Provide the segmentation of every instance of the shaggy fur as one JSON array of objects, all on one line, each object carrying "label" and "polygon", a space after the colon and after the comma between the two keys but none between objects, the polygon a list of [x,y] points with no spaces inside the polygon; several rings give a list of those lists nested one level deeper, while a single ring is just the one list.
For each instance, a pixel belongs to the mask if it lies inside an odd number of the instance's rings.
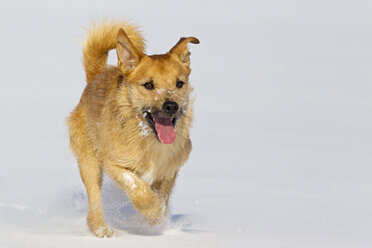
[{"label": "shaggy fur", "polygon": [[[165,216],[169,197],[179,169],[187,160],[191,149],[189,134],[192,118],[192,103],[190,96],[192,88],[188,81],[190,70],[189,52],[187,48],[188,43],[200,43],[195,37],[183,38],[166,54],[149,56],[144,54],[144,40],[136,27],[123,22],[106,22],[89,30],[84,46],[83,53],[87,84],[80,101],[68,119],[70,146],[77,159],[82,180],[86,188],[89,200],[89,208],[87,222],[92,232],[99,237],[111,236],[114,232],[106,225],[101,203],[102,172],[106,173],[124,190],[136,209],[140,212],[149,224],[156,224]],[[174,130],[176,137],[172,144],[162,144],[156,131],[149,121],[149,116],[169,118],[177,121]],[[116,48],[118,58],[118,67],[107,65],[108,51]],[[178,112],[170,114],[164,112],[164,105],[166,101],[176,102],[179,106]],[[151,82],[154,88],[150,89],[145,87],[146,82]],[[176,86],[179,81],[184,82],[183,87]]]}]

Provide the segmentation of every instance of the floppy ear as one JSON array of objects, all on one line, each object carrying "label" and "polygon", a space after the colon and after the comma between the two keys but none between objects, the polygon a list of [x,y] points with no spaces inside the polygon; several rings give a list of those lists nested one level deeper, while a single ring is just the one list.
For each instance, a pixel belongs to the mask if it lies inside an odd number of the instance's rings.
[{"label": "floppy ear", "polygon": [[128,73],[131,71],[138,65],[143,54],[137,50],[123,29],[121,28],[118,33],[117,36],[117,44],[116,48],[118,60],[118,64],[123,73]]},{"label": "floppy ear", "polygon": [[189,67],[190,63],[190,56],[191,54],[188,49],[188,43],[198,44],[200,43],[198,39],[194,37],[186,37],[188,38],[182,37],[178,42],[169,52],[170,54],[174,55],[179,58],[182,63],[187,67]]}]

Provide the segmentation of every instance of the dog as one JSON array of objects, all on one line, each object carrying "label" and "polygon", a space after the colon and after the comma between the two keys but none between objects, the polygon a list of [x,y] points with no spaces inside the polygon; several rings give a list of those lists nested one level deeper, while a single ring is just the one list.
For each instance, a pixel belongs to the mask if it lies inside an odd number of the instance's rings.
[{"label": "dog", "polygon": [[[77,160],[81,177],[87,191],[89,206],[87,222],[90,229],[97,237],[111,237],[114,231],[106,224],[101,202],[102,173],[106,173],[123,189],[135,208],[149,224],[153,225],[162,221],[166,215],[168,202],[179,169],[187,161],[192,148],[189,132],[193,118],[192,99],[190,95],[193,89],[189,82],[190,68],[190,53],[188,49],[188,43],[198,44],[199,40],[195,37],[181,38],[176,45],[165,54],[157,55],[145,55],[145,42],[137,27],[126,22],[112,21],[93,26],[87,33],[87,37],[83,46],[83,61],[87,84],[79,102],[67,120],[70,139],[70,146]],[[107,65],[108,51],[116,49],[118,66]]]}]

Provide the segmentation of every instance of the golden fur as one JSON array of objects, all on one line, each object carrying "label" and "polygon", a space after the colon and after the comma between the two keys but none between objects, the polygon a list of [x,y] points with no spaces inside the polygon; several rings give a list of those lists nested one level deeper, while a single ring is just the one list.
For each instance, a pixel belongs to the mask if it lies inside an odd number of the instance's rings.
[{"label": "golden fur", "polygon": [[[189,134],[192,118],[192,103],[190,96],[192,89],[188,81],[190,70],[189,52],[187,48],[188,43],[200,43],[195,37],[183,38],[166,54],[149,56],[144,54],[144,40],[136,27],[123,22],[106,22],[89,30],[84,46],[83,55],[87,84],[80,101],[68,119],[70,138],[70,146],[77,159],[81,176],[87,190],[89,201],[88,224],[92,232],[99,237],[110,236],[114,233],[105,223],[101,202],[102,171],[106,173],[122,188],[123,188],[135,207],[150,224],[157,224],[165,215],[169,197],[179,168],[187,161],[191,148]],[[149,127],[144,110],[149,112],[156,111],[162,114],[161,110],[164,102],[169,100],[177,102],[181,109],[174,115],[179,118],[174,130],[177,136],[172,144],[164,144],[159,141],[155,132]],[[107,65],[108,51],[116,48],[118,58],[118,67]],[[155,88],[151,90],[145,88],[143,84],[151,80]],[[177,80],[182,80],[185,84],[181,89],[176,87]]]}]

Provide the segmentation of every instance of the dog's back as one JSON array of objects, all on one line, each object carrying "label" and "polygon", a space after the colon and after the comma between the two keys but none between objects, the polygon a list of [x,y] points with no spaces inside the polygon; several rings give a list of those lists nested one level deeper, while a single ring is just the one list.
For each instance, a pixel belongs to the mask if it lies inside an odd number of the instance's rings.
[{"label": "dog's back", "polygon": [[[120,28],[124,28],[136,47],[141,51],[144,51],[145,45],[145,40],[141,35],[137,27],[129,24],[123,21],[116,22],[112,21],[110,22],[106,21],[98,25],[93,25],[91,29],[87,31],[87,35],[83,47],[83,61],[86,77],[87,85],[81,98],[80,102],[68,119],[68,124],[70,128],[70,145],[76,156],[85,152],[86,146],[90,144],[92,140],[88,136],[89,129],[95,129],[95,124],[99,123],[103,109],[111,90],[114,86],[113,82],[120,75],[120,71],[118,67],[110,66],[107,65],[108,55],[109,51],[116,48],[117,40],[117,34]],[[80,136],[82,135],[87,136],[87,139],[91,141],[87,143]],[[92,131],[91,135],[97,136],[98,130]]]}]

